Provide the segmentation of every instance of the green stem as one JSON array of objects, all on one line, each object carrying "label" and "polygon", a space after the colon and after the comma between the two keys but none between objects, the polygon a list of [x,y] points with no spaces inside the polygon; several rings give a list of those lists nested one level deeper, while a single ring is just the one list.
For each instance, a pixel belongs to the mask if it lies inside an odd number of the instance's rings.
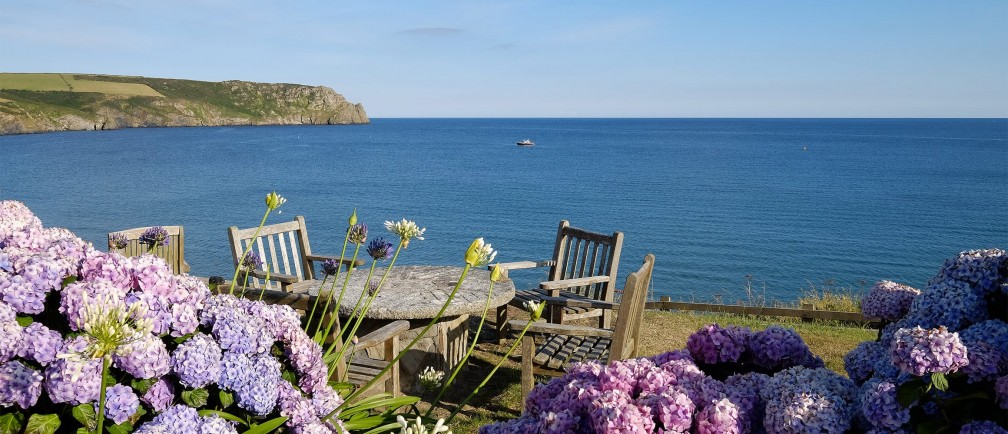
[{"label": "green stem", "polygon": [[[348,268],[341,291],[336,304],[336,311],[331,316],[323,336],[328,336],[337,320],[340,308],[351,274],[355,267],[352,265],[355,263],[359,253],[360,246],[358,243]],[[336,281],[335,277],[323,310],[325,312],[329,312],[329,308],[332,298]],[[315,333],[317,334],[321,328],[321,320]],[[338,277],[338,272],[336,276]]]},{"label": "green stem", "polygon": [[[347,320],[346,324],[349,325],[354,319],[367,292],[366,290],[373,275],[378,260],[373,260],[367,277],[364,284],[364,289],[362,289],[361,294],[353,310]],[[329,354],[331,354],[338,344],[343,345],[353,337],[345,334],[350,329],[344,328],[339,331],[340,339],[334,341],[324,353],[324,357],[328,357]],[[326,335],[327,335],[331,332],[331,328],[335,323],[336,319],[334,316],[330,321],[329,327],[327,328]],[[339,350],[343,351],[346,347],[341,346]]]},{"label": "green stem", "polygon": [[[354,336],[363,321],[364,317],[369,309],[371,304],[378,294],[394,265],[403,247],[404,242],[401,240],[391,261],[385,270],[375,290],[370,296],[360,312],[354,312],[357,316],[353,326],[348,334],[346,334],[346,341],[336,357],[336,362],[342,361],[342,356],[345,352],[350,340]],[[362,291],[368,291],[369,282],[366,282]],[[350,319],[347,320],[349,325]]]},{"label": "green stem", "polygon": [[482,316],[472,341],[466,353],[453,370],[453,371],[433,401],[423,417],[427,418],[438,405],[442,396],[450,386],[457,375],[466,364],[468,359],[474,351],[476,345],[478,340],[488,312],[492,296],[493,287],[495,282],[491,280],[487,297]]},{"label": "green stem", "polygon": [[480,390],[484,385],[488,383],[495,373],[505,360],[507,360],[519,344],[533,322],[535,322],[535,318],[530,318],[529,320],[515,341],[481,383],[468,395],[446,419],[446,424],[450,424],[451,421],[456,415]]},{"label": "green stem", "polygon": [[106,400],[106,376],[111,360],[110,354],[102,357],[102,367],[100,385],[100,395],[98,405],[97,425],[95,434],[104,434],[104,427]]},{"label": "green stem", "polygon": [[261,229],[264,225],[271,210],[268,206],[267,209],[249,244],[246,249],[243,250],[243,253],[235,267],[235,273],[234,273],[229,291],[229,295],[233,295],[237,277],[242,263],[250,251]]},{"label": "green stem", "polygon": [[320,296],[316,298],[311,310],[307,318],[308,318],[307,322],[305,326],[305,332],[311,336],[309,331],[311,327],[311,323],[320,297],[322,289],[329,277],[329,275],[325,274],[319,288]]},{"label": "green stem", "polygon": [[467,264],[464,268],[458,281],[440,310],[409,344],[404,347],[389,363],[386,367],[364,385],[349,395],[341,405],[321,419],[326,420],[344,407],[350,402],[362,393],[367,390],[395,365],[420,339],[424,337],[431,327],[439,321],[441,317],[453,300],[472,265]]},{"label": "green stem", "polygon": [[[314,314],[320,297],[317,297],[313,305],[311,312],[308,317],[308,323],[305,330],[311,337],[309,330],[311,321],[314,317]],[[349,234],[352,227],[348,227],[345,235],[343,248],[342,248],[340,256],[340,262],[345,257],[345,253],[348,242]],[[333,278],[335,282],[338,277],[343,264],[337,264],[336,272]],[[319,296],[321,296],[321,290],[325,283],[325,279],[327,279],[329,275],[326,275],[320,287],[320,292]]]}]

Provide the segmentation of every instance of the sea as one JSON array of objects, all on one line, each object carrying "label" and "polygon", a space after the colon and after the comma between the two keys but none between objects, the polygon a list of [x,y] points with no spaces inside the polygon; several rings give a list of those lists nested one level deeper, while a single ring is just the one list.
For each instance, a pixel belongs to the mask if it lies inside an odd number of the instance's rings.
[{"label": "sea", "polygon": [[[426,229],[423,240],[412,241],[399,257],[399,264],[461,265],[471,240],[481,236],[498,251],[497,261],[549,259],[560,219],[596,232],[625,234],[618,280],[637,269],[646,253],[656,254],[651,297],[669,296],[674,300],[733,303],[757,298],[788,303],[813,290],[865,291],[877,280],[888,279],[922,288],[946,259],[965,250],[1008,246],[1008,122],[1004,119],[374,119],[368,125],[153,128],[0,136],[0,199],[24,201],[48,226],[67,228],[105,250],[107,232],[151,225],[184,225],[186,234],[185,257],[196,276],[229,275],[233,270],[227,235],[228,226],[255,227],[263,216],[265,195],[274,190],[288,200],[267,222],[283,222],[304,215],[314,253],[339,254],[349,215],[355,210],[374,237],[396,238],[382,227],[386,220],[412,219]],[[532,287],[546,276],[542,269],[511,273],[518,287]],[[519,148],[515,142],[529,138],[536,146]]]}]

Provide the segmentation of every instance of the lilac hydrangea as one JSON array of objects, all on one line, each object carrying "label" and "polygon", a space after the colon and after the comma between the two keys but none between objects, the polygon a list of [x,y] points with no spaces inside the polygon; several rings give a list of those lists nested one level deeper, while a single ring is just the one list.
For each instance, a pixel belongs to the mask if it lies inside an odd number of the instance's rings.
[{"label": "lilac hydrangea", "polygon": [[717,324],[713,324],[702,327],[687,338],[687,347],[694,360],[704,363],[710,364],[739,361],[752,334],[751,330],[746,327],[732,326],[722,327]]},{"label": "lilac hydrangea", "polygon": [[250,315],[246,310],[234,308],[232,309],[225,309],[218,313],[212,327],[212,333],[222,348],[234,352],[249,354],[259,354],[267,352],[272,346],[274,341],[262,317]]},{"label": "lilac hydrangea", "polygon": [[277,403],[279,406],[281,415],[288,418],[286,425],[291,428],[294,429],[319,421],[318,415],[310,400],[306,399],[303,395],[286,380],[283,380],[278,383],[278,398]]},{"label": "lilac hydrangea", "polygon": [[768,369],[780,369],[805,364],[814,356],[799,334],[792,329],[777,325],[772,325],[761,331],[755,333],[750,341],[750,347],[754,363]]},{"label": "lilac hydrangea", "polygon": [[861,304],[861,309],[864,316],[878,318],[887,321],[894,321],[906,315],[914,298],[920,294],[919,290],[906,285],[886,280],[876,283],[862,299]]},{"label": "lilac hydrangea", "polygon": [[764,428],[768,434],[797,434],[802,433],[843,434],[850,426],[850,419],[847,404],[834,395],[817,391],[811,388],[803,387],[793,393],[778,396],[768,401],[765,409]]},{"label": "lilac hydrangea", "polygon": [[727,398],[723,398],[708,405],[698,412],[696,416],[697,434],[741,434],[743,427],[740,413],[737,405],[733,403]]},{"label": "lilac hydrangea", "polygon": [[18,356],[28,360],[32,360],[38,362],[41,366],[46,366],[52,362],[63,345],[63,338],[59,333],[50,329],[41,323],[35,322],[25,327],[22,337],[22,343],[18,352]]},{"label": "lilac hydrangea", "polygon": [[888,381],[879,381],[866,384],[861,398],[860,407],[864,416],[875,427],[893,430],[900,429],[910,421],[910,410],[902,407],[897,400],[897,385]]},{"label": "lilac hydrangea", "polygon": [[175,281],[171,269],[166,262],[159,257],[149,254],[132,258],[133,264],[131,268],[136,288],[144,292],[148,292],[160,295],[167,295],[174,291],[174,287]]},{"label": "lilac hydrangea", "polygon": [[161,412],[150,421],[142,425],[135,433],[158,433],[185,434],[198,433],[202,423],[202,418],[194,408],[183,405],[175,405]]},{"label": "lilac hydrangea", "polygon": [[281,364],[270,355],[260,355],[254,357],[251,361],[252,370],[247,381],[240,385],[236,390],[239,406],[261,416],[269,414],[276,405],[279,391],[278,385],[281,380]]},{"label": "lilac hydrangea", "polygon": [[106,388],[105,414],[107,418],[118,424],[124,422],[134,415],[139,408],[139,399],[131,387],[119,384],[116,384]]},{"label": "lilac hydrangea", "polygon": [[98,279],[91,281],[72,283],[62,291],[59,312],[65,316],[72,331],[79,331],[83,325],[83,312],[89,300],[107,300],[125,304],[126,294],[124,290],[118,287],[111,281],[104,279]]},{"label": "lilac hydrangea", "polygon": [[944,327],[940,327],[933,329],[925,329],[918,327],[901,329],[896,332],[891,346],[892,362],[903,371],[920,377],[927,373],[951,373],[968,364],[967,349],[959,339],[958,334],[950,332]]},{"label": "lilac hydrangea", "polygon": [[16,320],[4,320],[0,322],[0,363],[5,362],[18,355],[22,350],[24,328],[17,323]]},{"label": "lilac hydrangea", "polygon": [[157,412],[161,412],[172,405],[175,395],[175,390],[171,383],[164,378],[160,378],[149,387],[142,397],[143,402],[144,402]]},{"label": "lilac hydrangea", "polygon": [[738,406],[744,432],[750,432],[753,426],[761,426],[764,416],[763,412],[765,404],[759,392],[767,385],[771,377],[762,373],[748,372],[743,374],[732,375],[724,380],[725,390],[730,400]]},{"label": "lilac hydrangea", "polygon": [[144,337],[128,343],[113,357],[113,365],[127,373],[139,379],[148,379],[162,376],[168,373],[170,368],[170,356],[164,342],[156,336],[148,334]]},{"label": "lilac hydrangea", "polygon": [[683,389],[677,386],[668,386],[659,393],[644,393],[637,400],[639,407],[648,408],[657,429],[661,429],[668,433],[687,433],[693,422],[693,414],[695,410],[695,406]]},{"label": "lilac hydrangea", "polygon": [[222,351],[219,345],[209,335],[198,333],[178,346],[172,354],[171,359],[172,368],[180,383],[186,387],[197,388],[203,387],[218,380],[220,376],[220,366],[222,355]]},{"label": "lilac hydrangea", "polygon": [[643,414],[637,406],[628,404],[632,399],[630,395],[618,389],[613,389],[605,392],[593,403],[593,408],[590,413],[590,423],[596,433],[603,434],[643,434],[652,432],[654,428],[654,422]]},{"label": "lilac hydrangea", "polygon": [[199,434],[239,434],[233,422],[227,420],[215,414],[211,414],[202,418],[200,428]]},{"label": "lilac hydrangea", "polygon": [[295,371],[299,375],[298,386],[310,393],[325,384],[328,374],[326,366],[322,359],[322,349],[303,332],[294,336],[286,346],[285,353]]},{"label": "lilac hydrangea", "polygon": [[44,310],[44,304],[48,291],[37,287],[33,283],[24,276],[5,273],[0,273],[0,295],[3,301],[20,313],[37,314]]},{"label": "lilac hydrangea", "polygon": [[6,407],[15,404],[22,409],[27,409],[36,403],[41,393],[43,377],[35,370],[19,361],[14,360],[0,365],[0,407]]},{"label": "lilac hydrangea", "polygon": [[120,288],[124,291],[128,290],[133,287],[133,261],[129,258],[115,252],[102,252],[95,250],[88,252],[88,253],[81,265],[81,281],[93,281],[99,279],[103,279],[112,282],[113,286]]}]

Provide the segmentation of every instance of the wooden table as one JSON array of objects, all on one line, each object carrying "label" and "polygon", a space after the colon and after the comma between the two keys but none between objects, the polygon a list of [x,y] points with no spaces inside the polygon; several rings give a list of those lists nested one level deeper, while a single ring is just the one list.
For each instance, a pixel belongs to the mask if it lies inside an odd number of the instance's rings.
[{"label": "wooden table", "polygon": [[[469,317],[481,315],[490,295],[490,305],[487,314],[491,316],[497,306],[505,305],[516,295],[513,281],[505,278],[494,285],[493,293],[489,295],[490,271],[472,268],[444,314],[400,361],[401,382],[404,393],[413,393],[417,375],[428,366],[447,373],[454,368],[464,355],[469,337]],[[400,337],[400,346],[404,346],[417,336],[443,306],[462,273],[463,267],[443,266],[397,266],[392,269],[367,312],[357,333],[361,335],[395,320],[408,320],[411,328]],[[368,268],[357,268],[351,276],[339,311],[344,320],[351,314],[364,289],[368,273]],[[378,283],[386,268],[376,268],[371,280]],[[334,289],[337,297],[344,281],[342,272]],[[322,290],[323,295],[329,292],[332,283],[331,279]],[[308,292],[313,295],[319,294],[319,286],[313,286]],[[376,353],[370,357],[383,356]],[[492,329],[485,325],[484,330]]]}]

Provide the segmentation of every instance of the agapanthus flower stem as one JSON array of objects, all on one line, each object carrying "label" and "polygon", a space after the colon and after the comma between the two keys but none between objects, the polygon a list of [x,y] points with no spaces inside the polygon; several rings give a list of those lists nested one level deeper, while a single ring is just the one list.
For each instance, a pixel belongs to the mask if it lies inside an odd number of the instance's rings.
[{"label": "agapanthus flower stem", "polygon": [[438,322],[454,298],[461,286],[472,265],[466,264],[457,283],[456,284],[439,311],[409,344],[402,348],[400,352],[392,359],[386,367],[364,385],[359,388],[354,392],[350,394],[340,406],[322,418],[325,421],[362,393],[367,390],[376,382],[381,378],[422,338],[423,338],[431,327]]},{"label": "agapanthus flower stem", "polygon": [[[324,353],[324,357],[328,357],[336,348],[337,344],[344,342],[340,348],[339,353],[341,356],[346,348],[347,343],[351,339],[353,335],[348,333],[349,329],[345,326],[340,332],[341,339],[334,341]],[[364,288],[353,310],[347,320],[344,326],[350,325],[357,314],[363,300],[367,292]],[[367,288],[373,276],[377,261],[375,259],[370,267],[368,275],[365,281],[365,288]],[[336,318],[331,318],[330,327],[335,323]],[[331,332],[331,328],[327,328],[326,335]],[[330,368],[331,370],[339,363],[334,363]],[[343,285],[345,290],[346,283]]]},{"label": "agapanthus flower stem", "polygon": [[523,329],[518,336],[515,341],[483,380],[464,400],[460,402],[455,410],[445,419],[448,424],[456,415],[473,397],[477,395],[483,386],[489,382],[489,381],[505,360],[508,360],[510,356],[517,347],[533,322],[535,322],[536,318],[530,318]]},{"label": "agapanthus flower stem", "polygon": [[[321,297],[321,291],[318,298],[317,296],[311,311],[308,317],[308,323],[305,330],[310,336],[314,336],[309,331],[309,327],[314,316],[315,311]],[[345,256],[345,254],[348,243],[350,231],[350,228],[348,228],[345,235],[344,242],[340,256],[341,261]],[[339,273],[342,267],[336,267],[336,273],[333,278],[333,288],[330,288],[330,295],[329,300],[331,300],[332,289],[334,289],[335,281],[339,278]],[[324,287],[325,281],[328,277],[328,275],[326,275],[323,280],[322,284],[320,286],[320,291]],[[316,334],[321,326],[321,319],[316,328]],[[327,300],[326,309],[328,308],[328,302]],[[356,251],[355,253],[354,261],[356,258]]]},{"label": "agapanthus flower stem", "polygon": [[[252,248],[252,244],[251,242],[244,250],[235,267],[235,271],[231,283],[229,291],[229,295],[233,295],[239,272],[241,265]],[[272,210],[271,208],[267,207],[267,210],[264,215],[252,238],[252,241],[256,239],[262,227],[264,226],[267,219]]]},{"label": "agapanthus flower stem", "polygon": [[481,318],[471,343],[466,353],[453,370],[448,379],[442,386],[439,392],[424,415],[424,419],[428,417],[440,402],[440,399],[450,386],[457,375],[466,364],[468,359],[472,354],[477,343],[488,312],[492,296],[493,287],[495,282],[491,280],[489,287],[487,298]]},{"label": "agapanthus flower stem", "polygon": [[[324,344],[324,336],[328,336],[336,322],[338,315],[338,311],[343,299],[353,270],[354,270],[353,263],[355,263],[361,246],[358,244],[352,257],[351,262],[344,278],[344,282],[342,286],[341,291],[336,303],[336,310],[331,317],[326,327],[325,332],[323,335],[323,340],[319,341],[320,345]],[[332,299],[336,282],[335,276],[328,295],[326,303],[323,309],[323,312],[329,312],[329,309]],[[316,331],[316,336],[321,328],[321,318]],[[337,272],[336,277],[340,276]]]},{"label": "agapanthus flower stem", "polygon": [[106,377],[111,361],[112,356],[109,354],[102,357],[102,365],[98,406],[97,422],[95,434],[104,434],[104,427],[106,400]]},{"label": "agapanthus flower stem", "polygon": [[[379,293],[382,286],[393,267],[399,254],[406,243],[401,240],[390,262],[378,283],[378,285],[368,298],[360,312],[356,311],[352,314],[357,316],[352,327],[348,333],[343,335],[348,338],[355,335],[372,303]],[[344,343],[336,358],[338,363],[342,359],[342,355],[345,353],[348,343]],[[362,291],[367,292],[370,287],[370,275]],[[377,259],[372,262],[372,268],[377,261]],[[349,318],[347,324],[352,320]]]}]

